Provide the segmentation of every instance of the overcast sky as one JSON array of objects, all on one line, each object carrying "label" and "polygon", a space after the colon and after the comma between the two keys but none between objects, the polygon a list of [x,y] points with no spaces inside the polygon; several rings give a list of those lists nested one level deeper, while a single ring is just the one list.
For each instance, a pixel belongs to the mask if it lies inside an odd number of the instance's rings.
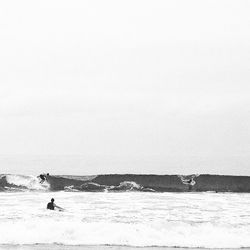
[{"label": "overcast sky", "polygon": [[25,1],[12,0],[0,2],[0,158],[1,172],[22,173],[35,173],[43,171],[54,173],[75,174],[118,173],[153,173],[157,174],[180,173],[212,173],[250,175],[250,1],[210,0],[173,0],[167,1],[147,0],[105,1],[101,0],[71,1],[59,0]]}]

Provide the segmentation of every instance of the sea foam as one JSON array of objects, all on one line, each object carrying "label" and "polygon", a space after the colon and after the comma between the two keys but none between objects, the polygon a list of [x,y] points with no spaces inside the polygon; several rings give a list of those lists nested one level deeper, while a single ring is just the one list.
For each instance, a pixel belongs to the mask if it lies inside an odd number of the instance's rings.
[{"label": "sea foam", "polygon": [[[250,246],[250,194],[184,193],[143,193],[139,192],[111,193],[47,192],[27,192],[25,193],[2,193],[0,200],[0,244],[41,244],[55,243],[69,245],[104,245],[151,246],[221,248],[237,248]],[[53,196],[57,205],[65,207],[65,212],[53,211],[46,210],[46,205]]]},{"label": "sea foam", "polygon": [[39,178],[36,177],[31,175],[6,175],[6,180],[8,184],[11,184],[17,187],[24,188],[26,188],[30,190],[45,190],[49,189],[50,186],[48,182],[43,182],[45,183],[41,184]]}]

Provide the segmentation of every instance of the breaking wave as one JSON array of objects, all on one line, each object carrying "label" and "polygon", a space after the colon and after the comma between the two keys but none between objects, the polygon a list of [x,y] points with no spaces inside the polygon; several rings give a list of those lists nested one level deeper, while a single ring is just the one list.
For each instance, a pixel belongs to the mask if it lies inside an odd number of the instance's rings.
[{"label": "breaking wave", "polygon": [[[71,177],[70,178],[60,177],[59,176],[55,177],[47,177],[47,180],[41,184],[39,178],[31,175],[2,175],[0,179],[0,190],[5,191],[23,191],[28,190],[33,191],[35,190],[40,191],[47,191],[62,190],[70,192],[74,192],[85,191],[89,192],[112,191],[155,191],[152,189],[145,188],[135,182],[127,181],[121,182],[119,185],[115,186],[102,185],[94,182],[92,182],[88,179],[82,179],[78,177],[75,179]],[[76,182],[75,185],[66,185],[61,188],[63,186],[59,184],[70,181],[73,183]],[[78,186],[79,182],[85,182]],[[57,180],[56,186],[55,184],[55,180]],[[50,182],[53,184],[51,188]]]},{"label": "breaking wave", "polygon": [[77,176],[64,175],[66,176],[54,175],[46,176],[46,181],[41,184],[39,177],[28,175],[9,175],[0,175],[0,191],[23,191],[27,190],[34,191],[56,191],[79,192],[127,192],[131,191],[142,192],[206,192],[210,191],[215,192],[250,192],[250,177],[244,176],[231,176],[209,175],[197,175],[199,174],[188,175],[115,175]]},{"label": "breaking wave", "polygon": [[39,179],[37,177],[30,175],[2,175],[0,179],[0,190],[14,191],[35,190],[40,190],[42,191],[49,190],[50,186],[51,185],[47,182],[43,182],[45,183],[41,184]]}]

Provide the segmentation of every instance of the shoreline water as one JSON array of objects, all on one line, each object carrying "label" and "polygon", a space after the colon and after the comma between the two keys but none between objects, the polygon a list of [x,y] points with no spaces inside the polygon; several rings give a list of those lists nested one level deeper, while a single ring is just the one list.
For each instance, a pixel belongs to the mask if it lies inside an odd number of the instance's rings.
[{"label": "shoreline water", "polygon": [[[99,249],[110,250],[163,249],[230,249],[249,248],[250,194],[182,193],[152,193],[132,192],[112,193],[98,192],[94,193],[74,192],[23,192],[21,193],[2,193],[0,200],[0,208],[1,212],[0,221],[0,249],[7,250],[28,250],[32,249],[43,250],[47,249],[62,250],[92,250]],[[50,211],[45,208],[51,197],[55,198],[56,204],[65,208],[65,212]]]}]

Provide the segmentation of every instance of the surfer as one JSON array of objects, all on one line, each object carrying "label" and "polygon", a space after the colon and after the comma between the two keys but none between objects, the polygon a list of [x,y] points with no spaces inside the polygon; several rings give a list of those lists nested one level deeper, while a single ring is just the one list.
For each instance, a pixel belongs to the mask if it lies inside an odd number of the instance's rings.
[{"label": "surfer", "polygon": [[40,183],[42,184],[45,180],[46,182],[46,176],[50,176],[49,175],[49,173],[46,174],[48,175],[44,174],[41,174],[37,177],[40,178]]},{"label": "surfer", "polygon": [[51,210],[55,210],[53,209],[57,208],[59,209],[59,211],[65,210],[64,209],[58,206],[54,203],[54,198],[53,198],[50,200],[52,201],[47,204],[47,209]]}]

